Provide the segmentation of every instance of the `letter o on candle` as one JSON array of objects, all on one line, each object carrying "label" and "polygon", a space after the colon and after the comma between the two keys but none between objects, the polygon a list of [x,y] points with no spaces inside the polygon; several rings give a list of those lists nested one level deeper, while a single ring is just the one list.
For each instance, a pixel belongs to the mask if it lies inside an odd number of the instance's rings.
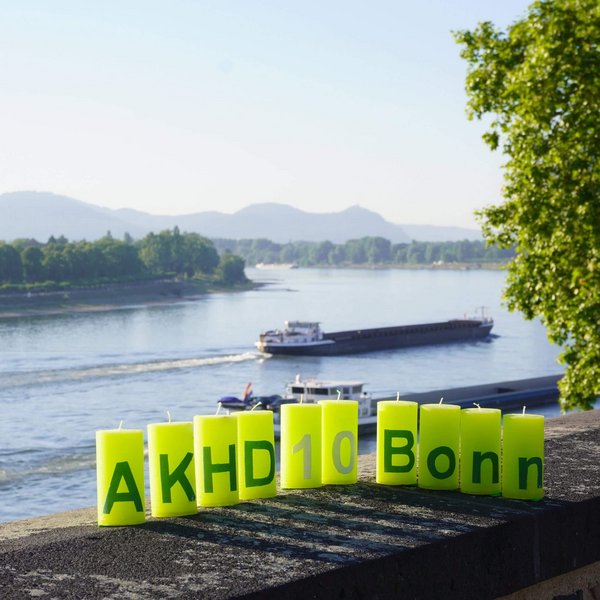
[{"label": "letter o on candle", "polygon": [[459,478],[458,460],[459,456],[461,408],[457,405],[445,404],[422,404],[420,409],[419,457],[418,478],[418,486],[426,489],[445,490],[458,490]]}]

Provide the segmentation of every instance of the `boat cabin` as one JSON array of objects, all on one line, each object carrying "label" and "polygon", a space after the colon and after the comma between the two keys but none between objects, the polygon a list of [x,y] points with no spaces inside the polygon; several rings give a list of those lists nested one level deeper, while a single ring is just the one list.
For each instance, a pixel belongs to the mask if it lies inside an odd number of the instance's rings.
[{"label": "boat cabin", "polygon": [[333,400],[337,399],[346,400],[354,400],[358,401],[359,407],[359,416],[367,416],[371,414],[372,408],[372,395],[363,391],[364,382],[356,381],[337,381],[333,380],[325,381],[314,379],[301,380],[299,376],[296,376],[295,380],[287,385],[287,390],[286,397],[290,398],[292,397],[298,402],[313,403],[322,400]]}]

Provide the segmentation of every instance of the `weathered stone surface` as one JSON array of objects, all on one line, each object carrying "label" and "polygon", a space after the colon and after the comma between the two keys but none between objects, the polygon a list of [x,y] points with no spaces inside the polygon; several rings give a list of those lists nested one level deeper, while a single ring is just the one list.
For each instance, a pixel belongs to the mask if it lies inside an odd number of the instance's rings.
[{"label": "weathered stone surface", "polygon": [[378,486],[374,481],[375,456],[361,457],[359,484],[348,486],[330,486],[315,490],[280,492],[276,498],[217,509],[204,509],[190,518],[150,519],[142,526],[119,528],[97,528],[94,509],[0,525],[0,598],[9,598],[219,598],[495,598],[600,560],[600,411],[594,411],[547,421],[545,500],[531,503],[501,498],[467,496],[456,492],[434,492],[411,488]]}]

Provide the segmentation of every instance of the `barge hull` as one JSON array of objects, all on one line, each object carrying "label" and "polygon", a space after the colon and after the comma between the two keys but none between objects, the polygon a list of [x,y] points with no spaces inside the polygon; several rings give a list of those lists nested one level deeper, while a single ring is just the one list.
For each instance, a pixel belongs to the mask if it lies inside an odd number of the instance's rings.
[{"label": "barge hull", "polygon": [[326,356],[361,353],[408,347],[481,340],[489,335],[493,325],[491,322],[481,322],[470,320],[452,320],[446,322],[355,330],[327,333],[323,333],[323,339],[334,343],[306,345],[302,344],[295,345],[265,345],[264,351],[271,354],[299,356]]}]

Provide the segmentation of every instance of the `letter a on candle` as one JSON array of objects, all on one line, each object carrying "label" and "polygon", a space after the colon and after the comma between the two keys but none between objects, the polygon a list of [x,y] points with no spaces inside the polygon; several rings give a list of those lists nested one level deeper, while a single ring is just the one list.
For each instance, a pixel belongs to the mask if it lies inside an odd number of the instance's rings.
[{"label": "letter a on candle", "polygon": [[115,430],[96,431],[98,525],[103,526],[135,525],[145,522],[144,489],[144,454],[143,431],[119,429]]}]

